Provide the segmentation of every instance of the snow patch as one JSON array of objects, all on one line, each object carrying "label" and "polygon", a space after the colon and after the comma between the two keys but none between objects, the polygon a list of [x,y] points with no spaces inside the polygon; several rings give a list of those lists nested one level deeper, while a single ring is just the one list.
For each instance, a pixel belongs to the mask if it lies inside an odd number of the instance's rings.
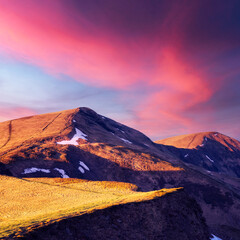
[{"label": "snow patch", "polygon": [[205,155],[208,160],[212,162],[214,162],[214,160],[212,160],[209,156]]},{"label": "snow patch", "polygon": [[77,141],[78,139],[82,139],[87,140],[87,135],[83,133],[83,132],[76,128],[75,127],[76,134],[71,138],[73,139],[68,140],[64,140],[60,142],[57,142],[57,144],[67,145],[71,144],[69,145],[78,145]]},{"label": "snow patch", "polygon": [[214,136],[218,136],[218,133],[215,133]]},{"label": "snow patch", "polygon": [[185,154],[184,156],[185,158],[189,156],[189,154]]},{"label": "snow patch", "polygon": [[42,169],[33,167],[31,168],[24,169],[24,172],[21,174],[25,174],[39,172],[50,173],[50,170],[48,169]]},{"label": "snow patch", "polygon": [[79,164],[84,168],[89,171],[90,170],[86,164],[84,162],[80,161],[79,160]]},{"label": "snow patch", "polygon": [[126,143],[131,144],[133,143],[131,142],[130,141],[123,138],[119,138]]},{"label": "snow patch", "polygon": [[208,140],[205,136],[204,139],[205,143],[204,141],[201,145],[198,146],[201,147],[205,146],[205,144]]},{"label": "snow patch", "polygon": [[222,240],[222,239],[212,234],[212,238],[211,236],[210,240]]},{"label": "snow patch", "polygon": [[76,121],[77,120],[73,120],[74,124]]},{"label": "snow patch", "polygon": [[63,169],[55,168],[53,169],[57,171],[60,173],[62,178],[69,178],[69,177],[65,172]]},{"label": "snow patch", "polygon": [[80,165],[78,168],[80,172],[84,174],[85,172],[85,171]]}]

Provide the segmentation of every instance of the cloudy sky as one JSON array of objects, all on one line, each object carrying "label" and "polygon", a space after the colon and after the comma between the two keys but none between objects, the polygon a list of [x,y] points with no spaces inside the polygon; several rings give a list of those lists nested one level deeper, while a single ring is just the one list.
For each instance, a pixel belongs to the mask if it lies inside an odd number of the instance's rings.
[{"label": "cloudy sky", "polygon": [[236,138],[240,138],[240,1],[203,0],[49,0],[0,0],[0,121],[24,116],[85,106],[143,132],[155,140],[171,136],[202,131],[218,131]]}]

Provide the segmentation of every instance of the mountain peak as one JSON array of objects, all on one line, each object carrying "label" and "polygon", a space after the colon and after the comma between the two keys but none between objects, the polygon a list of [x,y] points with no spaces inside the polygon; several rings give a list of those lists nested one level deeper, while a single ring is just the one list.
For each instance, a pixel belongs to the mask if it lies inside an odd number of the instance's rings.
[{"label": "mountain peak", "polygon": [[90,108],[86,107],[81,107],[77,108],[77,109],[79,113],[83,113],[91,115],[98,115],[95,111]]},{"label": "mountain peak", "polygon": [[75,145],[89,143],[103,143],[129,147],[141,150],[142,149],[155,148],[154,144],[150,139],[140,132],[99,114],[87,107],[81,107],[73,109],[56,112],[31,116],[0,123],[0,131],[2,135],[0,142],[0,149],[1,155],[3,155],[11,150],[27,144],[35,142],[42,143],[47,141],[53,144]]}]

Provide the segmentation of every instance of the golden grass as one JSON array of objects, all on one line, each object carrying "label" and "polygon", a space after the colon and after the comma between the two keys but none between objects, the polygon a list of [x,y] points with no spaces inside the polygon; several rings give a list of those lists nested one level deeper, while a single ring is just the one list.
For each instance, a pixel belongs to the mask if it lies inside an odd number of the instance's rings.
[{"label": "golden grass", "polygon": [[172,137],[161,140],[155,141],[155,143],[167,145],[174,146],[180,148],[186,148],[193,149],[202,144],[204,140],[204,137],[210,134],[210,132],[202,132],[204,133],[199,133],[189,134],[177,136]]},{"label": "golden grass", "polygon": [[31,229],[57,221],[66,218],[92,212],[97,209],[102,209],[114,205],[150,200],[164,195],[176,191],[176,189],[163,189],[159,191],[145,192],[136,192],[136,186],[132,184],[112,182],[94,182],[75,179],[20,179],[12,177],[0,176],[0,237],[6,237],[12,234],[18,235],[25,231],[31,231]]},{"label": "golden grass", "polygon": [[184,169],[180,167],[174,166],[169,162],[163,160],[159,157],[146,153],[141,152],[121,146],[111,146],[107,144],[101,143],[91,143],[87,144],[81,144],[79,147],[86,152],[103,158],[116,163],[121,167],[130,169],[136,171],[183,171]]},{"label": "golden grass", "polygon": [[49,137],[58,137],[60,132],[62,135],[70,133],[72,129],[71,126],[71,119],[74,114],[78,109],[69,110],[58,112],[38,115],[17,119],[0,123],[0,131],[1,135],[0,142],[0,151],[3,152],[11,148],[19,146],[28,141]]},{"label": "golden grass", "polygon": [[92,181],[80,179],[70,178],[26,178],[26,180],[30,181],[43,183],[52,185],[59,186],[86,191],[103,193],[106,192],[112,192],[116,195],[122,194],[131,193],[134,191],[137,191],[138,187],[136,185],[129,183],[122,182],[106,181]]}]

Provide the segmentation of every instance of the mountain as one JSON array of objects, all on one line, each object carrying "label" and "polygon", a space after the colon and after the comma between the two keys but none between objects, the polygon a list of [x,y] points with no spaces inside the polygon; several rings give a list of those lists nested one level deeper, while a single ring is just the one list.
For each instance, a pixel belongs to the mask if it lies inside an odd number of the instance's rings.
[{"label": "mountain", "polygon": [[200,147],[204,147],[205,143],[209,140],[220,143],[231,151],[233,151],[240,150],[240,142],[237,140],[217,132],[201,132],[199,133],[189,134],[172,137],[157,141],[156,142],[160,144],[168,145],[178,147],[176,148],[194,149]]},{"label": "mountain", "polygon": [[[212,233],[225,239],[240,239],[240,196],[239,192],[240,186],[239,180],[232,166],[239,166],[237,160],[237,143],[232,144],[233,149],[223,140],[217,141],[205,136],[199,141],[200,137],[196,137],[184,145],[176,147],[152,142],[148,137],[138,131],[128,127],[101,115],[88,108],[78,108],[71,110],[33,116],[0,123],[0,132],[2,137],[0,141],[0,158],[3,165],[0,169],[15,177],[24,178],[34,178],[45,177],[49,179],[58,177],[83,179],[97,181],[114,181],[130,183],[137,185],[140,191],[150,191],[165,188],[174,188],[183,187],[190,196],[196,199],[201,208]],[[210,170],[203,164],[194,164],[194,159],[200,157],[198,148],[207,149],[212,152],[202,152],[213,160],[225,150],[226,155],[223,161],[232,161],[234,165],[229,164],[231,171],[227,171],[223,164],[219,163],[212,167],[212,163],[206,156],[204,161],[209,161]],[[189,154],[194,154],[191,163],[185,161],[184,155]],[[213,155],[213,147],[207,145],[215,141],[217,146]],[[227,175],[219,176],[222,172]],[[192,148],[185,148],[188,144]]]},{"label": "mountain", "polygon": [[[5,164],[6,170],[16,177],[70,177],[94,180],[135,181],[130,179],[133,171],[167,171],[172,172],[181,170],[181,168],[173,166],[168,160],[172,156],[160,151],[151,140],[140,132],[109,119],[98,114],[92,110],[87,108],[79,108],[77,109],[34,116],[10,121],[0,124],[0,131],[4,137],[1,140],[2,147],[0,149],[1,162]],[[151,190],[151,188],[143,187],[144,189]],[[154,155],[151,153],[158,153]]]},{"label": "mountain", "polygon": [[[177,148],[175,152],[177,152],[182,161],[198,166],[202,167],[210,172],[214,172],[221,173],[228,176],[240,178],[240,142],[237,140],[229,137],[217,132],[204,132],[200,133],[178,136],[158,141],[155,142],[157,143],[175,147]],[[173,152],[173,148],[169,147]]]},{"label": "mountain", "polygon": [[88,108],[78,108],[76,109],[53,113],[39,115],[22,118],[1,123],[0,126],[0,131],[2,134],[0,141],[0,149],[3,155],[7,154],[9,150],[11,151],[30,144],[30,145],[34,142],[42,143],[48,141],[49,144],[53,142],[67,145],[69,143],[62,141],[74,137],[78,139],[78,143],[96,143],[103,142],[105,143],[126,146],[132,146],[136,149],[142,150],[144,148],[153,148],[154,145],[150,139],[140,132],[116,122],[106,117],[100,115]]}]

